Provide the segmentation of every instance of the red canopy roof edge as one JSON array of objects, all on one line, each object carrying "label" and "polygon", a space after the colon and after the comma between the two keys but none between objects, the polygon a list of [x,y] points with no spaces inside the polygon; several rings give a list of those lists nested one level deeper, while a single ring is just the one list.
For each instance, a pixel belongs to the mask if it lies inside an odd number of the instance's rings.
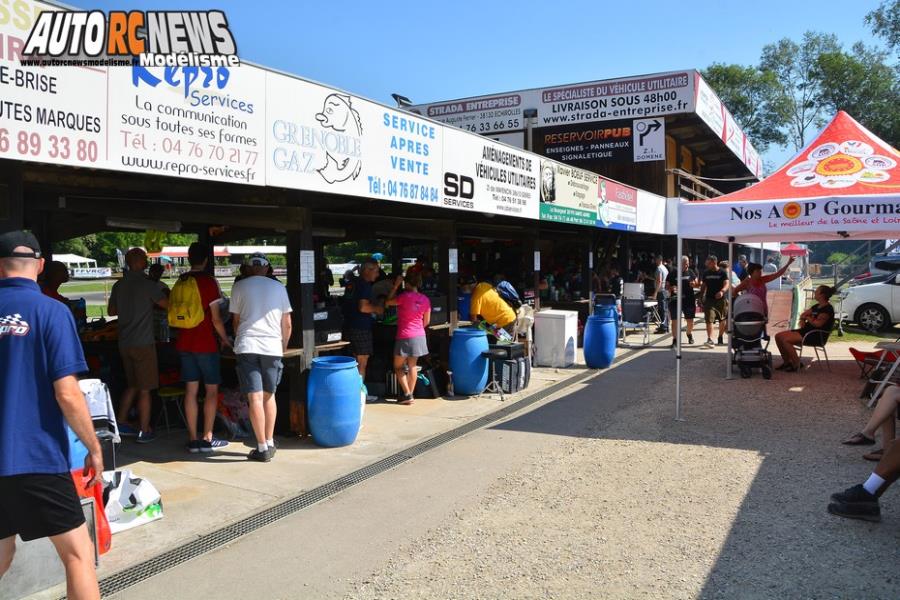
[{"label": "red canopy roof edge", "polygon": [[747,188],[709,200],[713,202],[735,202],[817,198],[824,197],[882,196],[895,193],[900,194],[900,153],[856,121],[844,111],[839,111],[818,137],[787,163],[767,178]]}]

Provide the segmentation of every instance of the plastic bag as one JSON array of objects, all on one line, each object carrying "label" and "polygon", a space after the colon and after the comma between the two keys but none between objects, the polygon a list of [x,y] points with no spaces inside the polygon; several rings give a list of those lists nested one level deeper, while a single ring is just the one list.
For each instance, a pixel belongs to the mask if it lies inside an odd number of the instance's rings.
[{"label": "plastic bag", "polygon": [[161,494],[148,480],[134,476],[131,471],[126,469],[121,471],[108,471],[103,473],[105,509],[111,532],[114,534],[163,518],[163,513]]}]

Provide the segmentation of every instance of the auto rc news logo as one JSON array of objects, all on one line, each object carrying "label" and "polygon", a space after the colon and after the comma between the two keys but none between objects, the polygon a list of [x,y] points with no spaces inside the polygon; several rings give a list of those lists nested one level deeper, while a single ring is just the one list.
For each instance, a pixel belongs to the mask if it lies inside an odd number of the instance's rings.
[{"label": "auto rc news logo", "polygon": [[100,11],[44,11],[38,16],[25,44],[23,55],[36,62],[53,65],[102,66],[117,66],[137,63],[145,67],[194,67],[238,66],[237,46],[223,11],[111,11],[107,15]]}]

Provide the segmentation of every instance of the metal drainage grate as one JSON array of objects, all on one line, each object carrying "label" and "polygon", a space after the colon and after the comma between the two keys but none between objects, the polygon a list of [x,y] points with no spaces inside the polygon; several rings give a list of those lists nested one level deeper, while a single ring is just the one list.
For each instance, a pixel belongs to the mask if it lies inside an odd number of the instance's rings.
[{"label": "metal drainage grate", "polygon": [[[101,596],[108,597],[172,568],[230,543],[243,536],[337,494],[351,487],[408,461],[428,451],[503,419],[513,413],[543,400],[565,388],[580,382],[597,373],[592,370],[586,370],[574,377],[561,381],[505,406],[501,409],[431,438],[322,485],[302,493],[237,522],[203,535],[192,541],[104,578],[100,582]],[[635,348],[624,353],[620,360],[639,351],[643,348]]]}]

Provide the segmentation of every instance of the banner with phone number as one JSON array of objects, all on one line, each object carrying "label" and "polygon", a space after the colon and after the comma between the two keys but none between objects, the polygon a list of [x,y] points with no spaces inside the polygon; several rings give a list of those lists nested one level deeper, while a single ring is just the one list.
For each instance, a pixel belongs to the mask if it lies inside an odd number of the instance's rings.
[{"label": "banner with phone number", "polygon": [[107,126],[106,111],[107,69],[103,67],[43,67],[22,65],[19,61],[21,51],[38,14],[44,10],[59,10],[46,4],[22,0],[0,3],[0,38],[3,42],[0,59],[0,158],[68,165],[104,167],[107,159]]}]

